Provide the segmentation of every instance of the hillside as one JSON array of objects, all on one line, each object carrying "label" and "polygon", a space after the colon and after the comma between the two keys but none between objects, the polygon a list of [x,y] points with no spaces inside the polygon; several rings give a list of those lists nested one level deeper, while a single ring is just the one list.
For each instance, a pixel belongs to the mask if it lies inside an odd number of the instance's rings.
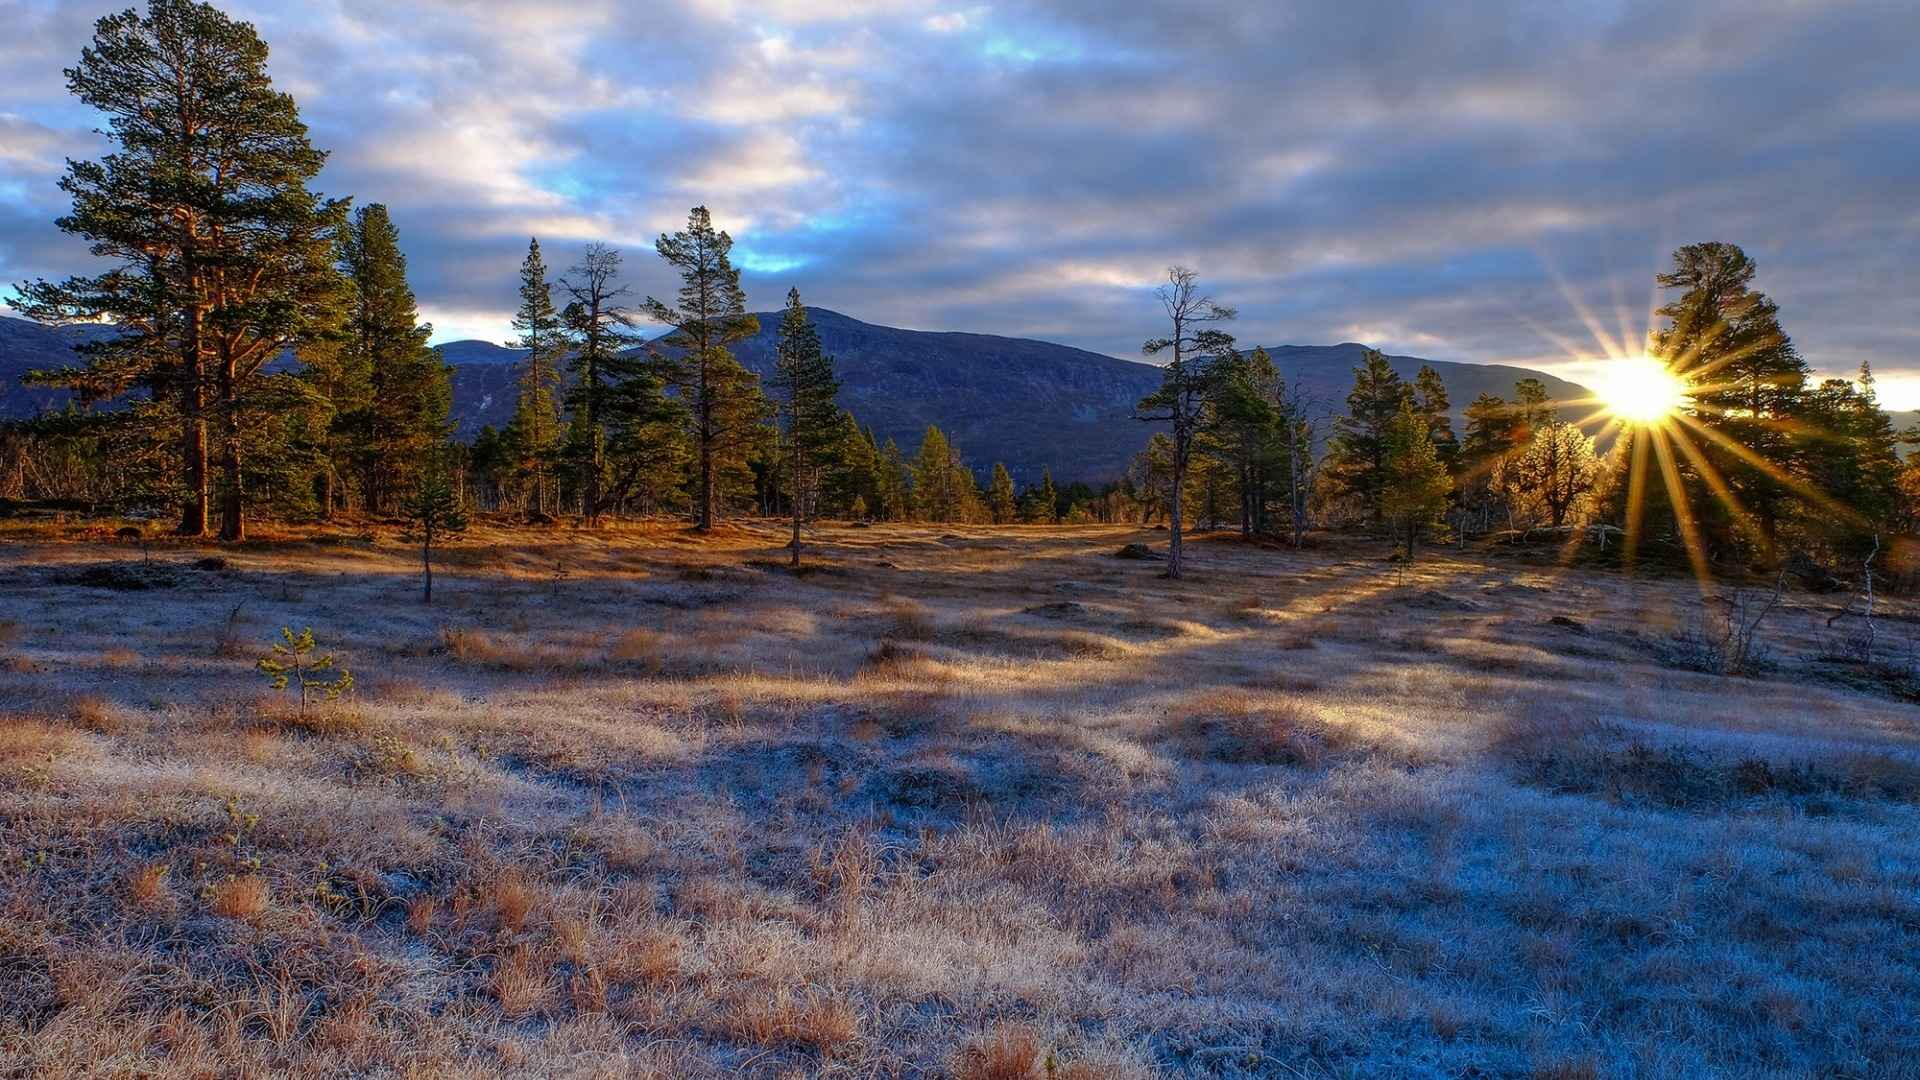
[{"label": "hillside", "polygon": [[[1117,477],[1150,430],[1130,417],[1133,404],[1158,385],[1159,371],[1151,365],[1042,341],[974,333],[918,331],[875,325],[818,307],[812,311],[826,349],[835,357],[842,384],[842,402],[864,423],[911,454],[929,422],[942,426],[978,470],[1003,460],[1020,483],[1030,482],[1049,466],[1060,481]],[[455,414],[460,436],[468,439],[484,425],[504,426],[513,409],[516,350],[470,339],[437,347],[453,370]],[[60,392],[22,387],[18,378],[28,369],[58,366],[72,345],[98,330],[56,329],[0,317],[0,416],[24,416],[59,404]],[[1285,378],[1305,388],[1322,416],[1340,411],[1364,346],[1345,343],[1327,346],[1268,346]],[[1391,357],[1394,368],[1410,379],[1423,363],[1431,363],[1447,383],[1456,415],[1480,392],[1509,395],[1517,378],[1539,377],[1558,399],[1578,399],[1589,393],[1578,385],[1529,369]],[[764,312],[761,332],[735,348],[742,362],[765,377],[773,369],[779,312]]]}]

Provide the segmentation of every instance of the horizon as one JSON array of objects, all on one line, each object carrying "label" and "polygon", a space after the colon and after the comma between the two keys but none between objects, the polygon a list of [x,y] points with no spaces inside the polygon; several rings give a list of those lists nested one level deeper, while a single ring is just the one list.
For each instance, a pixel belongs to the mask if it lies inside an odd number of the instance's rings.
[{"label": "horizon", "polygon": [[[1018,12],[973,5],[676,4],[641,17],[601,3],[553,15],[513,2],[473,11],[340,0],[319,8],[248,0],[223,5],[272,42],[271,68],[331,157],[320,189],[391,208],[434,341],[505,340],[516,264],[528,234],[541,236],[558,271],[595,239],[623,249],[638,293],[665,288],[650,242],[703,202],[731,232],[753,308],[771,308],[791,284],[812,302],[887,326],[1035,338],[1135,361],[1158,316],[1150,293],[1169,263],[1192,264],[1221,301],[1239,307],[1242,340],[1293,343],[1353,341],[1436,360],[1517,365],[1589,382],[1603,356],[1636,351],[1668,252],[1686,242],[1727,239],[1751,251],[1789,332],[1818,374],[1849,377],[1871,361],[1889,409],[1920,408],[1920,316],[1912,309],[1920,220],[1907,203],[1917,166],[1898,134],[1920,119],[1920,79],[1902,62],[1912,42],[1871,4],[1751,10],[1627,3],[1550,19],[1495,5],[1464,14],[1210,10],[1197,16],[1057,3]],[[64,158],[95,156],[104,144],[61,83],[98,17],[125,4],[14,0],[1,53],[0,282],[65,275],[88,266],[84,245],[55,231]],[[1792,75],[1827,57],[1820,80]]]}]

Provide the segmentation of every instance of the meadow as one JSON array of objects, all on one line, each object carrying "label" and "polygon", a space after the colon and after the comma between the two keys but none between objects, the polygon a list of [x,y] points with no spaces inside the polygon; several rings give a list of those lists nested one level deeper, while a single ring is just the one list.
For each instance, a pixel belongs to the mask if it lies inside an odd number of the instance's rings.
[{"label": "meadow", "polygon": [[[800,574],[786,568],[781,524],[742,522],[702,538],[665,523],[538,531],[482,524],[437,557],[433,606],[420,603],[417,549],[382,524],[271,531],[237,548],[114,540],[112,528],[33,526],[0,531],[0,1074],[43,1077],[372,1076],[1147,1078],[1151,1076],[1872,1077],[1920,1075],[1920,706],[1825,658],[1842,597],[1789,592],[1764,623],[1768,661],[1743,678],[1690,669],[1702,598],[1690,579],[1560,567],[1551,551],[1432,551],[1408,569],[1352,538],[1295,551],[1215,536],[1192,540],[1185,581],[1114,552],[1166,534],[1123,527],[821,526]],[[355,677],[351,692],[304,706],[254,669],[283,627],[304,628]],[[1888,641],[1920,625],[1898,602],[1881,610]]]}]

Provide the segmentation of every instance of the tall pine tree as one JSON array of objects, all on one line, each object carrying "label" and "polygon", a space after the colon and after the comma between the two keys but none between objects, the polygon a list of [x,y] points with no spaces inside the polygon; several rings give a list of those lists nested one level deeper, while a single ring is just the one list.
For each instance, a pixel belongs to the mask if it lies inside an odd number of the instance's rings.
[{"label": "tall pine tree", "polygon": [[830,464],[843,434],[836,399],[838,388],[831,358],[823,352],[819,336],[796,288],[790,290],[779,333],[774,382],[782,422],[782,448],[791,507],[791,564],[797,568],[801,562],[803,520],[821,487],[821,473]]},{"label": "tall pine tree", "polygon": [[1383,433],[1382,471],[1380,475],[1379,506],[1382,518],[1391,524],[1404,545],[1405,555],[1411,560],[1421,537],[1439,524],[1453,485],[1431,437],[1428,421],[1415,412],[1411,401],[1404,400]]},{"label": "tall pine tree", "polygon": [[573,347],[569,362],[574,378],[568,397],[574,427],[569,449],[577,471],[583,513],[589,523],[597,523],[604,510],[610,430],[628,426],[635,418],[662,419],[656,374],[642,353],[633,352],[635,314],[624,301],[631,289],[619,283],[623,259],[620,252],[601,243],[588,244],[580,263],[568,271],[560,285],[570,298],[561,316]]},{"label": "tall pine tree", "polygon": [[123,334],[88,351],[84,367],[47,376],[97,399],[144,387],[154,395],[150,406],[132,411],[129,418],[177,426],[181,477],[181,533],[204,535],[213,496],[210,459],[218,458],[222,539],[244,538],[247,460],[253,450],[273,456],[277,417],[305,404],[307,388],[266,368],[283,350],[329,335],[341,316],[342,290],[330,251],[347,204],[309,191],[326,157],[311,145],[292,98],[274,89],[266,70],[268,49],[251,26],[191,0],[151,0],[145,15],[130,11],[100,19],[78,65],[66,72],[70,92],[105,117],[115,150],[99,161],[72,161],[60,185],[73,198],[73,211],[58,223],[116,264],[99,275],[23,285],[18,307],[32,318],[54,322],[112,321]]},{"label": "tall pine tree", "polygon": [[519,335],[516,345],[527,354],[521,364],[516,408],[509,428],[517,458],[518,471],[530,483],[530,516],[543,519],[549,514],[549,479],[552,462],[559,444],[559,424],[553,392],[557,379],[557,367],[567,352],[560,319],[553,305],[550,285],[538,241],[534,237],[522,265],[520,293],[521,303],[512,325]]},{"label": "tall pine tree", "polygon": [[1361,366],[1355,369],[1355,383],[1347,399],[1347,414],[1336,419],[1330,478],[1337,492],[1353,501],[1376,524],[1387,516],[1381,502],[1389,456],[1388,436],[1403,410],[1411,412],[1415,396],[1378,349],[1366,349]]},{"label": "tall pine tree", "polygon": [[1003,463],[996,462],[992,470],[988,496],[989,509],[994,524],[1009,524],[1016,520],[1018,512],[1014,485],[1011,476]]},{"label": "tall pine tree", "polygon": [[1211,324],[1234,319],[1235,312],[1199,292],[1197,276],[1190,268],[1169,267],[1167,283],[1155,291],[1172,328],[1168,337],[1148,340],[1142,347],[1145,355],[1172,354],[1162,368],[1162,386],[1139,402],[1134,412],[1137,419],[1167,424],[1171,442],[1171,490],[1169,506],[1169,547],[1166,576],[1178,579],[1183,571],[1184,485],[1196,443],[1213,418],[1209,403],[1220,369],[1234,357],[1233,337]]},{"label": "tall pine tree", "polygon": [[[1691,461],[1676,463],[1686,489],[1688,510],[1702,526],[1712,554],[1730,553],[1741,534],[1764,553],[1771,551],[1788,510],[1795,453],[1793,430],[1799,420],[1809,370],[1778,322],[1778,306],[1751,286],[1758,267],[1737,245],[1713,242],[1687,245],[1674,253],[1674,269],[1658,276],[1660,286],[1681,292],[1658,311],[1670,324],[1652,335],[1651,351],[1690,385],[1692,419],[1702,434],[1701,464]],[[1719,496],[1703,468],[1719,474],[1733,503]]]},{"label": "tall pine tree", "polygon": [[661,343],[675,351],[661,356],[662,370],[684,406],[695,457],[695,528],[710,531],[718,515],[723,471],[739,465],[768,412],[756,377],[739,363],[728,346],[759,332],[758,318],[747,312],[737,269],[730,262],[732,239],[726,232],[714,229],[708,208],[698,205],[691,210],[686,230],[659,236],[655,250],[680,273],[682,283],[674,306],[649,296],[645,306],[652,318],[672,327]]},{"label": "tall pine tree", "polygon": [[418,474],[447,436],[451,394],[449,370],[427,343],[433,328],[421,322],[394,227],[384,205],[370,204],[357,211],[340,244],[340,264],[352,287],[345,346],[341,349],[336,403],[343,407],[334,426],[342,455],[352,460],[360,480],[362,502],[369,513],[386,512],[391,494],[410,491]]}]

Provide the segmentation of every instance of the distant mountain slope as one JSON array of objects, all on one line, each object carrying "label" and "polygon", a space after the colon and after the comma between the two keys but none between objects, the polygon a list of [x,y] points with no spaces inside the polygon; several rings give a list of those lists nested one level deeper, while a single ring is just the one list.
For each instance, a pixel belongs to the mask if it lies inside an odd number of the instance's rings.
[{"label": "distant mountain slope", "polygon": [[26,320],[0,316],[0,418],[30,416],[43,411],[60,407],[69,396],[63,391],[23,384],[22,379],[28,371],[55,369],[78,362],[73,350],[77,345],[111,335],[112,329],[104,326],[48,327]]},{"label": "distant mountain slope", "polygon": [[[1159,383],[1158,368],[1052,343],[972,333],[914,331],[868,324],[825,308],[809,309],[841,382],[841,404],[883,441],[893,438],[910,457],[929,423],[942,427],[977,471],[1002,460],[1018,482],[1036,481],[1050,467],[1060,481],[1117,477],[1151,430],[1131,417],[1132,405]],[[502,426],[512,417],[514,392],[511,366],[521,354],[480,341],[460,341],[439,347],[453,366],[455,408],[465,437],[487,424]],[[761,333],[733,346],[737,358],[764,379],[773,374],[780,312],[761,312]]]},{"label": "distant mountain slope", "polygon": [[[1432,366],[1446,386],[1457,432],[1464,424],[1464,408],[1478,395],[1486,393],[1512,400],[1516,381],[1530,377],[1540,379],[1552,400],[1571,401],[1591,397],[1591,392],[1584,387],[1536,370],[1505,365],[1438,361],[1388,354],[1389,365],[1403,378],[1411,382],[1424,364]],[[1291,385],[1303,387],[1310,398],[1317,400],[1319,413],[1344,414],[1346,397],[1353,387],[1353,371],[1360,365],[1366,346],[1355,342],[1326,346],[1265,346],[1280,373]]]},{"label": "distant mountain slope", "polygon": [[[1130,417],[1133,404],[1160,383],[1158,367],[1041,341],[971,333],[914,331],[870,324],[817,307],[811,311],[842,382],[842,402],[863,423],[911,455],[929,422],[946,430],[976,471],[1003,460],[1019,482],[1033,481],[1049,466],[1060,481],[1105,479],[1119,475],[1152,429]],[[436,347],[452,369],[455,416],[460,436],[468,439],[484,425],[503,426],[512,416],[519,351],[472,339]],[[65,363],[74,344],[105,329],[48,328],[16,319],[0,318],[0,416],[30,415],[64,401],[61,392],[21,387],[20,374]],[[1336,346],[1268,346],[1282,374],[1318,400],[1318,413],[1340,413],[1364,346],[1347,342]],[[1564,399],[1585,398],[1589,392],[1575,384],[1523,368],[1435,361],[1457,414],[1480,392],[1511,396],[1514,381],[1529,376],[1543,379],[1552,395]],[[779,312],[760,313],[762,332],[735,347],[741,361],[764,377],[773,371]],[[1389,361],[1409,379],[1425,360],[1395,356]]]}]

